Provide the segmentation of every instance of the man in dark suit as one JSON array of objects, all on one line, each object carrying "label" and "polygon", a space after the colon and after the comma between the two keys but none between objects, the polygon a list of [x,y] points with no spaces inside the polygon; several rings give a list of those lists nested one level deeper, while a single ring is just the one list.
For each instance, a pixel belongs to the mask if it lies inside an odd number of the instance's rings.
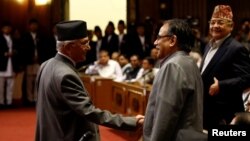
[{"label": "man in dark suit", "polygon": [[126,26],[124,21],[123,20],[119,20],[117,27],[119,34],[118,33],[119,43],[119,50],[120,54],[124,54],[124,55],[128,56],[130,51],[128,47],[128,36],[125,32]]},{"label": "man in dark suit", "polygon": [[145,25],[142,23],[141,23],[137,25],[136,30],[136,34],[131,37],[130,36],[129,43],[129,48],[131,49],[130,53],[132,54],[128,56],[130,56],[134,54],[139,55],[140,59],[142,59],[148,56],[150,56],[150,52],[153,47],[153,46],[150,39],[145,33]]},{"label": "man in dark suit", "polygon": [[29,21],[28,28],[28,32],[24,33],[21,38],[23,47],[22,52],[23,58],[23,62],[25,66],[24,79],[24,83],[22,84],[26,87],[23,87],[24,96],[25,104],[34,106],[36,99],[36,95],[34,87],[35,87],[35,80],[37,72],[41,63],[48,59],[47,55],[49,55],[44,45],[44,41],[42,36],[39,32],[39,24],[38,20],[34,19],[30,19]]},{"label": "man in dark suit", "polygon": [[144,122],[144,116],[140,115],[133,117],[124,117],[120,115],[114,115],[107,111],[96,108],[93,104],[75,68],[77,63],[85,60],[87,51],[90,50],[89,41],[87,34],[86,22],[82,21],[68,21],[64,22],[61,22],[56,25],[58,34],[57,49],[58,52],[55,57],[43,63],[40,68],[37,77],[37,91],[38,95],[37,106],[37,118],[36,137],[36,141],[86,141],[84,140],[93,141],[98,141],[100,140],[98,128],[97,124],[118,129],[133,130]]},{"label": "man in dark suit", "polygon": [[215,8],[211,18],[209,27],[212,39],[206,47],[205,52],[201,66],[201,71],[204,87],[204,128],[209,129],[215,127],[220,124],[229,124],[233,117],[236,112],[239,112],[244,110],[242,98],[242,94],[244,89],[248,86],[246,76],[250,74],[250,61],[248,53],[245,47],[234,39],[231,35],[233,28],[233,16],[232,11],[230,6],[226,5],[219,5],[215,7]]},{"label": "man in dark suit", "polygon": [[113,22],[110,21],[107,26],[105,31],[105,35],[103,39],[102,38],[102,43],[101,50],[105,50],[109,52],[109,53],[110,59],[113,53],[114,52],[118,52],[119,50],[119,40],[118,36],[115,32],[115,28]]},{"label": "man in dark suit", "polygon": [[11,34],[12,30],[12,27],[10,23],[8,22],[4,22],[1,28],[0,41],[0,108],[2,108],[7,106],[8,107],[12,105],[12,101],[14,85],[15,76],[15,72],[19,71],[19,62],[20,58],[18,57],[20,54],[19,49],[16,43]]}]

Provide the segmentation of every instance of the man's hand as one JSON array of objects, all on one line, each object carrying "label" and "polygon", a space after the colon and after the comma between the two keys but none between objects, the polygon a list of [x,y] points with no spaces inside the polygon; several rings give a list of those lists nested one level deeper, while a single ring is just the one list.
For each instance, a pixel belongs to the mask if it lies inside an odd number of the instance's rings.
[{"label": "man's hand", "polygon": [[137,129],[135,133],[135,140],[137,140],[142,137],[142,133],[143,131],[142,126],[144,122],[144,118],[146,118],[142,115],[138,115],[135,117],[137,120]]},{"label": "man's hand", "polygon": [[142,126],[144,122],[144,118],[146,118],[142,115],[138,115],[135,117],[137,120],[137,126]]},{"label": "man's hand", "polygon": [[213,96],[219,93],[219,82],[216,78],[215,76],[214,79],[214,83],[210,86],[209,91],[209,95],[212,96]]}]

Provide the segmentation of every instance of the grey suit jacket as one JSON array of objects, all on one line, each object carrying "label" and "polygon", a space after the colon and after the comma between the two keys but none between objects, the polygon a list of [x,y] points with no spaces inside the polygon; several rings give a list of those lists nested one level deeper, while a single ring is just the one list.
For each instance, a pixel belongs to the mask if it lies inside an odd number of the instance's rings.
[{"label": "grey suit jacket", "polygon": [[179,131],[183,129],[191,129],[194,131],[201,132],[203,128],[202,127],[203,96],[203,90],[202,81],[199,70],[195,63],[186,53],[182,51],[178,51],[167,58],[162,64],[160,69],[155,78],[153,85],[152,90],[150,94],[145,116],[144,128],[143,131],[144,141],[175,141]]},{"label": "grey suit jacket", "polygon": [[103,125],[109,127],[120,129],[129,130],[134,130],[136,126],[136,119],[133,117],[123,117],[119,115],[112,115],[110,112],[99,109],[94,106],[88,93],[84,87],[82,82],[75,69],[72,62],[65,57],[59,54],[58,53],[55,57],[49,60],[42,64],[40,71],[37,78],[37,91],[38,95],[37,106],[37,119],[36,134],[35,141],[77,141],[86,136],[88,141],[98,141],[100,140],[98,128],[97,124]]}]

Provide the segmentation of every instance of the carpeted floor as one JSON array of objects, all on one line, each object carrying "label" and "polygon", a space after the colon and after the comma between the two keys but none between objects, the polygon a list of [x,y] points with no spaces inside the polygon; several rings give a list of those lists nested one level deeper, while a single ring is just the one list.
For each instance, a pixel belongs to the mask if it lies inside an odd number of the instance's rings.
[{"label": "carpeted floor", "polygon": [[[0,141],[18,141],[16,140],[23,141],[33,141],[34,139],[35,125],[35,108],[26,108],[18,107],[20,108],[16,108],[0,110]],[[136,133],[132,132],[121,131],[115,130],[101,126],[100,125],[101,140],[104,141],[136,141]]]}]

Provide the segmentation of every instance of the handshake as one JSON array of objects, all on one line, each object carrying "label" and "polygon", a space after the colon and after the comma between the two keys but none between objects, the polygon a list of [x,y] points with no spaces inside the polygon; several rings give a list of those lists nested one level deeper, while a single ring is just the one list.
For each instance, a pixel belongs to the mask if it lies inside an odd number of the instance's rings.
[{"label": "handshake", "polygon": [[135,140],[141,140],[142,138],[143,127],[144,119],[145,117],[142,115],[138,115],[135,117],[137,120],[137,129],[134,134]]},{"label": "handshake", "polygon": [[146,118],[142,115],[138,115],[135,117],[137,121],[137,127],[142,127],[142,126],[144,122],[144,118]]}]

